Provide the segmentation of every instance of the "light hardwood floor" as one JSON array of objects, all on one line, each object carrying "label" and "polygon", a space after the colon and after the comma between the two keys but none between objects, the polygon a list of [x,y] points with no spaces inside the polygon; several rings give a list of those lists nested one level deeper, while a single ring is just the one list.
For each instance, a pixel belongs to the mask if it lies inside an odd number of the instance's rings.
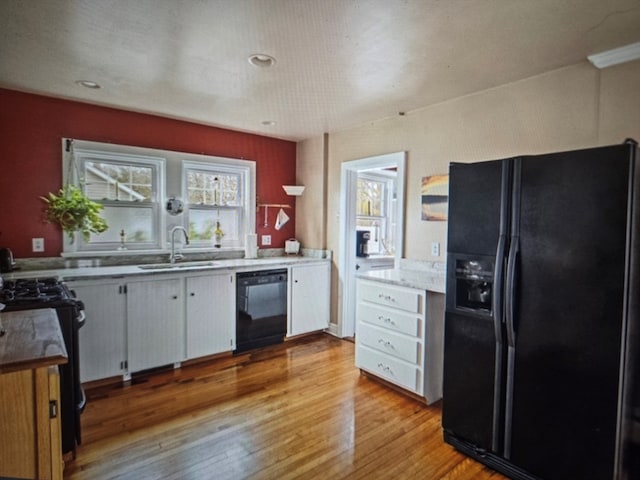
[{"label": "light hardwood floor", "polygon": [[83,443],[78,449],[76,459],[66,465],[65,479],[193,479],[396,479],[497,480],[506,478],[457,452],[442,440],[439,403],[431,407],[396,392],[361,374],[354,366],[354,345],[350,342],[319,334],[244,354],[135,378],[131,385],[99,386],[88,391],[88,405],[82,417]]}]

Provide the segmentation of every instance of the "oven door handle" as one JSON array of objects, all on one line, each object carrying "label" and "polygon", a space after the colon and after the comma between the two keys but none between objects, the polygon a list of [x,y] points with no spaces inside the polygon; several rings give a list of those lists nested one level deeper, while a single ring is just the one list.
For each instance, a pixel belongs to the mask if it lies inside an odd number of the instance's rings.
[{"label": "oven door handle", "polygon": [[86,319],[86,315],[84,310],[80,310],[77,317],[76,318],[77,328],[81,328],[85,323]]}]

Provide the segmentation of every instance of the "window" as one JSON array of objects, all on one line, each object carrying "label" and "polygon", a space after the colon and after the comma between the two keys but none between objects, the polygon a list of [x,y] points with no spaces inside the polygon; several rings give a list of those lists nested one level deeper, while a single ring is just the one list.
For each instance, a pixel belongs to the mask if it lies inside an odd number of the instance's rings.
[{"label": "window", "polygon": [[390,207],[394,199],[395,172],[382,170],[377,172],[358,173],[357,184],[356,229],[370,232],[370,238],[368,242],[368,250],[369,254],[393,255],[395,248],[393,239],[394,223],[393,215],[394,209]]},{"label": "window", "polygon": [[108,230],[100,235],[92,234],[88,242],[78,238],[77,250],[113,250],[122,249],[122,239],[127,250],[156,249],[161,247],[160,222],[160,194],[164,169],[164,159],[158,158],[75,149],[75,161],[85,193],[89,198],[103,205],[102,215],[109,226]]},{"label": "window", "polygon": [[[224,163],[183,162],[183,180],[187,206],[186,219],[191,247],[244,247],[244,235],[250,232],[249,214],[251,202],[250,186],[251,170],[248,165]],[[216,239],[216,232],[224,234]]]},{"label": "window", "polygon": [[[211,251],[220,248],[243,249],[245,235],[255,231],[255,161],[185,153],[140,147],[67,139],[63,138],[63,182],[69,181],[81,186],[88,197],[104,206],[101,213],[109,227],[104,233],[91,235],[87,242],[78,234],[72,242],[64,235],[64,256],[106,254],[166,253],[169,248],[169,232],[176,224],[185,227],[189,231],[190,243],[181,247],[183,251]],[[182,200],[184,211],[178,215],[169,215],[165,207],[169,196]],[[218,224],[224,234],[218,243],[215,235]]]}]

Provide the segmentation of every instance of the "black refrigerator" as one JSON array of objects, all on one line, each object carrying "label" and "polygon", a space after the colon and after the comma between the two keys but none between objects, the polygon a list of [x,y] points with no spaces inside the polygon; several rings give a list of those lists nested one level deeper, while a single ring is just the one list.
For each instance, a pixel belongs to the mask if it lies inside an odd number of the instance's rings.
[{"label": "black refrigerator", "polygon": [[451,163],[450,172],[442,423],[445,441],[464,453],[514,479],[566,480],[571,479],[640,480],[640,404],[638,354],[640,346],[640,178],[637,143],[630,140],[620,145],[467,164]]}]

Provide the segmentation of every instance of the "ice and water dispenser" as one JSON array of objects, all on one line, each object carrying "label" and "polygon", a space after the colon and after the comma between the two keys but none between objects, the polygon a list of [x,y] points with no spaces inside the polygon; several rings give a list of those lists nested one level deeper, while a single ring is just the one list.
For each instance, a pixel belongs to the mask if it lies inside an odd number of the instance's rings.
[{"label": "ice and water dispenser", "polygon": [[489,314],[492,312],[494,264],[492,259],[463,259],[457,258],[455,261],[455,295],[456,309],[468,310],[472,310],[478,313]]}]

